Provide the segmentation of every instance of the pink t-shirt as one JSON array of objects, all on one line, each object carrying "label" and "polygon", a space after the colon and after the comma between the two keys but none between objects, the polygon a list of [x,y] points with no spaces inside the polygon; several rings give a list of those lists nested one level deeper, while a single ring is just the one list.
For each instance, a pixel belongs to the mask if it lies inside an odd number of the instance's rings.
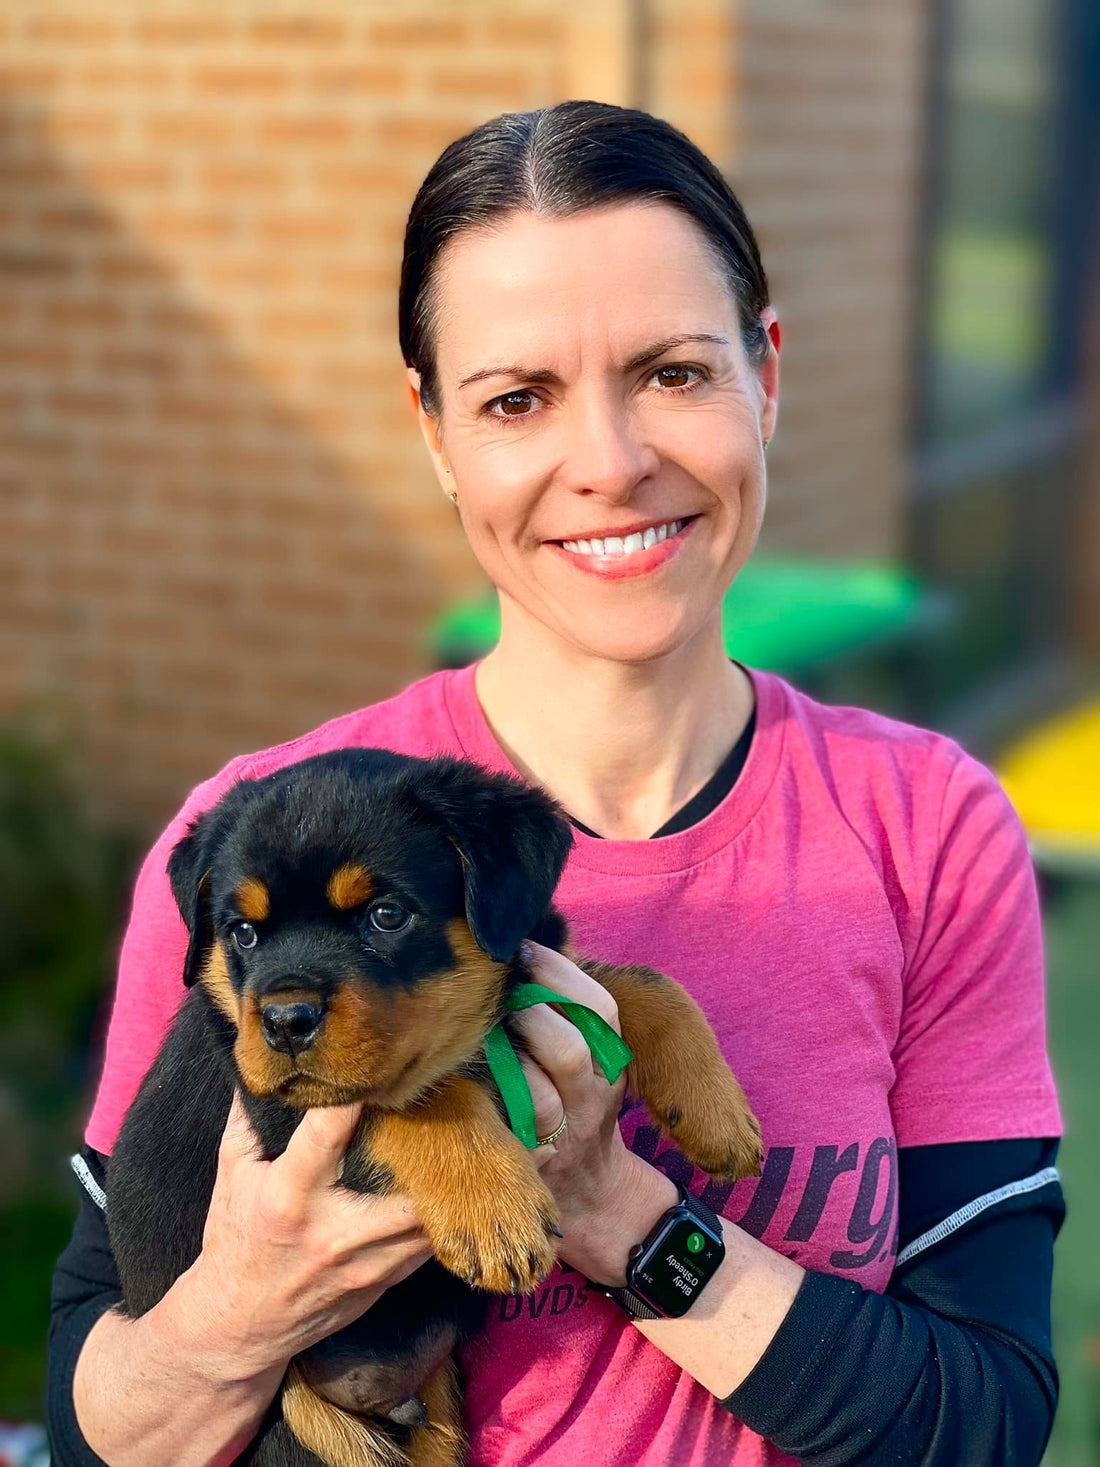
[{"label": "pink t-shirt", "polygon": [[[657,966],[681,982],[701,1004],[762,1125],[766,1154],[763,1176],[724,1187],[696,1174],[639,1109],[623,1118],[628,1145],[700,1193],[712,1207],[807,1268],[839,1274],[878,1292],[886,1288],[896,1252],[898,1146],[1058,1135],[1062,1125],[1045,1047],[1041,937],[1033,873],[1020,823],[991,773],[948,739],[865,711],[821,706],[774,675],[752,671],[759,720],[747,762],[732,790],[705,819],[681,833],[644,841],[599,840],[579,832],[556,898],[579,950],[594,959]],[[494,1301],[487,1328],[463,1349],[472,1463],[497,1466],[742,1467],[791,1461],[740,1423],[569,1268],[561,1267],[532,1296]],[[387,702],[344,716],[291,743],[234,761],[193,793],[142,866],[123,949],[103,1077],[85,1139],[105,1153],[181,999],[186,936],[165,875],[167,855],[193,817],[216,802],[231,783],[343,745],[375,745],[413,754],[461,755],[493,770],[514,772],[479,709],[472,668],[432,674]]]}]

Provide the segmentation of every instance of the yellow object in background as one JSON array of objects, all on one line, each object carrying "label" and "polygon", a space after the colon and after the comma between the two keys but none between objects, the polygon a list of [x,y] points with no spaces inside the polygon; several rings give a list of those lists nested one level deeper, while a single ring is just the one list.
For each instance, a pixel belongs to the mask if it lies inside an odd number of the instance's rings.
[{"label": "yellow object in background", "polygon": [[1042,723],[1009,747],[998,763],[997,773],[1026,830],[1037,863],[1051,867],[1100,869],[1100,699],[1095,699]]}]

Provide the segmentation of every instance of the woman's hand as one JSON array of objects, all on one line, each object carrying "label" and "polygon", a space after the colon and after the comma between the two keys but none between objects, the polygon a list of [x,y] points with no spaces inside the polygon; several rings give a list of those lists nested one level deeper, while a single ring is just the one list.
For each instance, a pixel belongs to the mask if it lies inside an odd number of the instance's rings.
[{"label": "woman's hand", "polygon": [[430,1247],[406,1199],[358,1195],[336,1185],[341,1162],[359,1121],[360,1105],[307,1111],[282,1157],[264,1161],[239,1098],[235,1094],[220,1146],[217,1173],[200,1256],[149,1312],[133,1321],[110,1309],[90,1329],[74,1370],[73,1397],[78,1425],[97,1457],[118,1467],[146,1467],[149,1462],[172,1462],[177,1467],[216,1467],[236,1461],[254,1435],[293,1355],[351,1322],[430,1256]]},{"label": "woman's hand", "polygon": [[199,1258],[178,1283],[186,1287],[187,1311],[208,1342],[220,1342],[226,1365],[249,1377],[280,1363],[359,1317],[389,1287],[410,1274],[430,1256],[431,1249],[407,1198],[359,1195],[337,1185],[342,1160],[360,1119],[361,1104],[307,1111],[284,1153],[273,1161],[264,1160],[236,1091],[219,1150],[218,1169]]},{"label": "woman's hand", "polygon": [[[625,1076],[610,1086],[577,1027],[550,1007],[542,1004],[515,1014],[514,1021],[530,1047],[531,1055],[521,1057],[535,1105],[537,1135],[550,1135],[566,1119],[566,1129],[552,1145],[537,1148],[534,1157],[561,1210],[563,1236],[559,1256],[592,1280],[612,1285],[624,1284],[628,1252],[679,1197],[672,1180],[626,1149],[617,1121],[625,1088]],[[524,945],[532,977],[549,988],[596,1011],[621,1034],[616,1005],[610,993],[559,952],[532,943]]]}]

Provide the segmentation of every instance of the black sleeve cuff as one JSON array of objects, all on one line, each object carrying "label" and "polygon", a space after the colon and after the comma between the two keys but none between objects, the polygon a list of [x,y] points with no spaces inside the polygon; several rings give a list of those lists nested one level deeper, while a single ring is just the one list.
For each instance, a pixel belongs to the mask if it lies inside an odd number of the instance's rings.
[{"label": "black sleeve cuff", "polygon": [[743,1384],[720,1402],[750,1428],[807,1467],[863,1467],[884,1462],[912,1467],[989,1467],[1011,1461],[1021,1467],[1038,1467],[1050,1432],[1057,1389],[1052,1364],[1026,1342],[977,1323],[945,1319],[924,1306],[873,1293],[846,1279],[810,1271],[775,1337]]},{"label": "black sleeve cuff", "polygon": [[47,1383],[48,1434],[52,1467],[107,1467],[102,1459],[91,1449],[83,1435],[76,1414],[73,1393],[73,1382],[78,1356],[92,1328],[101,1316],[117,1301],[109,1295],[91,1300],[66,1315],[51,1333]]},{"label": "black sleeve cuff", "polygon": [[852,1281],[808,1270],[791,1307],[767,1349],[743,1383],[720,1403],[751,1429],[768,1440],[778,1442],[805,1411],[805,1399],[821,1392],[815,1384],[857,1313],[865,1291]]},{"label": "black sleeve cuff", "polygon": [[93,1326],[121,1297],[121,1288],[102,1206],[105,1158],[85,1146],[80,1153],[80,1204],[69,1243],[59,1259],[52,1281],[47,1367],[47,1429],[53,1467],[106,1467],[102,1460],[86,1442],[77,1419],[73,1397],[73,1381],[78,1357]]}]

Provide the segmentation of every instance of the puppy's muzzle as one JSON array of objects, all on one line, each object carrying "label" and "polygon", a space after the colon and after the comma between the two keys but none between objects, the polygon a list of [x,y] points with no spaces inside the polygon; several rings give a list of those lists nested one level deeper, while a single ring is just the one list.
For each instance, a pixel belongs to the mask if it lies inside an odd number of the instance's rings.
[{"label": "puppy's muzzle", "polygon": [[261,1011],[261,1025],[266,1042],[273,1050],[294,1055],[308,1048],[315,1040],[321,1028],[325,1014],[325,1005],[320,999],[309,1001],[296,999],[288,1002],[270,1001],[264,1004]]}]

